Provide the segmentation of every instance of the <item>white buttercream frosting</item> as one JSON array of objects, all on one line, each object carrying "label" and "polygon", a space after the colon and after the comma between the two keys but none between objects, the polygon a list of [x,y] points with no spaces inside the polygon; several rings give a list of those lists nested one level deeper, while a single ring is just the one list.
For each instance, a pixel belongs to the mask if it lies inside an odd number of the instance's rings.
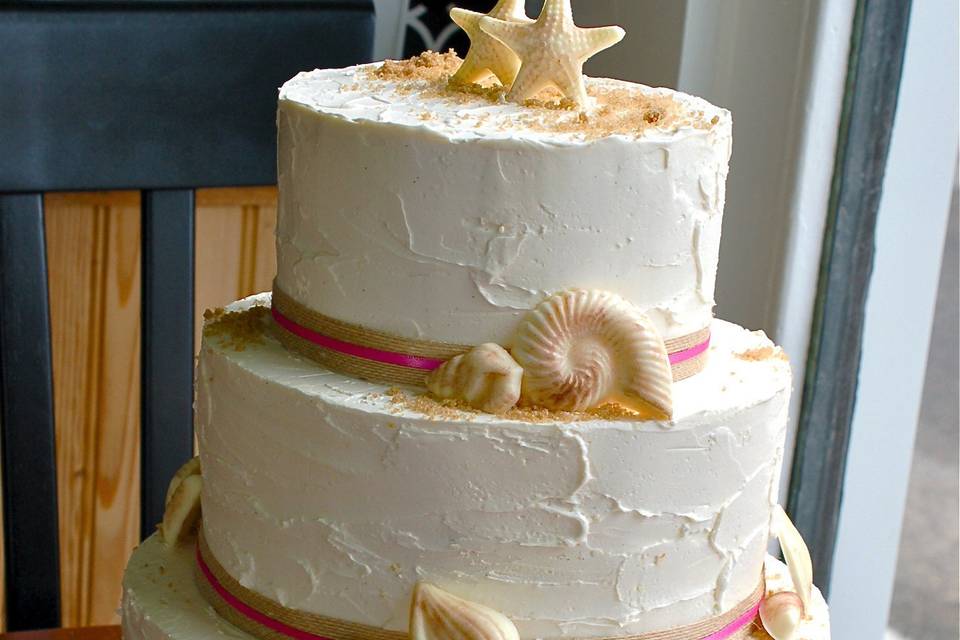
[{"label": "white buttercream frosting", "polygon": [[592,95],[624,94],[668,101],[683,115],[670,127],[590,129],[597,112],[587,112],[585,126],[554,126],[579,116],[567,111],[531,107],[439,90],[435,84],[376,77],[369,65],[299,74],[281,88],[278,118],[279,144],[278,285],[301,304],[332,317],[402,336],[463,344],[508,343],[519,317],[550,294],[573,287],[612,290],[645,310],[666,339],[699,330],[711,322],[731,135],[730,113],[692,96],[608,79],[586,79]]},{"label": "white buttercream frosting", "polygon": [[[289,607],[391,629],[406,629],[410,593],[417,580],[426,580],[454,594],[499,610],[515,622],[523,638],[584,638],[636,633],[692,623],[731,608],[757,586],[767,545],[771,510],[776,502],[791,372],[765,336],[716,320],[708,368],[674,387],[674,420],[670,423],[596,419],[531,423],[484,414],[439,413],[427,416],[392,400],[385,387],[338,375],[288,352],[270,336],[237,351],[224,337],[205,336],[197,374],[197,423],[204,478],[204,529],[212,552],[229,573],[246,586]],[[266,295],[242,304],[267,304]]]},{"label": "white buttercream frosting", "polygon": [[[122,614],[123,640],[255,640],[250,636],[221,619],[204,600],[195,584],[193,574],[193,548],[186,544],[173,549],[166,547],[156,535],[143,543],[134,553],[128,565],[124,579]],[[813,594],[813,605],[798,631],[798,637],[808,640],[830,640],[828,608],[816,588]],[[766,566],[768,588],[774,591],[790,589],[789,575],[784,566],[768,556]]]}]

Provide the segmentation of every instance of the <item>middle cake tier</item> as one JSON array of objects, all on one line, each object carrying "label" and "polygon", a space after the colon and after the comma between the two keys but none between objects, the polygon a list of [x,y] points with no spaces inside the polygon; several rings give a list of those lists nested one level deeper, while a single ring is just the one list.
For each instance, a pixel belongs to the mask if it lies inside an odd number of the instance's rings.
[{"label": "middle cake tier", "polygon": [[642,421],[610,406],[579,415],[517,410],[503,416],[477,413],[433,401],[412,390],[392,389],[330,372],[285,350],[274,338],[266,295],[246,300],[207,322],[197,375],[197,419],[203,471],[203,530],[211,554],[229,575],[246,588],[291,609],[386,629],[405,630],[413,585],[420,579],[499,611],[515,622],[522,639],[615,637],[689,625],[727,612],[754,593],[761,579],[772,510],[776,503],[790,387],[790,366],[766,336],[716,320],[709,366],[699,375],[675,384],[675,418],[669,422]]}]

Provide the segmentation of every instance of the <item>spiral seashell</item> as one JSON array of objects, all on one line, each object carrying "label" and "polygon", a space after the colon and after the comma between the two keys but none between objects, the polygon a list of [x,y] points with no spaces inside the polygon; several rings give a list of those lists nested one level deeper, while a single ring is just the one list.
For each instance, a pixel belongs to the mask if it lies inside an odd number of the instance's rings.
[{"label": "spiral seashell", "polygon": [[415,587],[411,604],[409,633],[411,640],[519,640],[519,634],[513,623],[502,614],[490,608],[458,597],[428,583],[418,582]]},{"label": "spiral seashell", "polygon": [[633,305],[616,294],[598,290],[571,290],[552,296],[533,309],[523,321],[514,339],[512,355],[523,369],[522,399],[529,404],[557,410],[582,410],[596,407],[608,401],[615,401],[628,408],[651,414],[658,419],[669,419],[672,415],[672,372],[664,342],[648,318]]},{"label": "spiral seashell", "polygon": [[502,413],[513,407],[519,400],[523,370],[513,359],[507,351],[497,344],[488,343],[477,346],[466,353],[453,357],[427,376],[426,385],[431,392],[442,398],[455,398],[464,400],[473,407],[488,413]]},{"label": "spiral seashell", "polygon": [[804,607],[809,608],[811,604],[811,594],[813,582],[812,560],[808,549],[801,535],[780,504],[774,507],[772,530],[778,539],[796,591]]},{"label": "spiral seashell", "polygon": [[800,598],[796,593],[786,591],[773,594],[764,599],[760,604],[759,615],[765,630],[775,640],[792,640],[800,626],[804,613],[804,606]]}]

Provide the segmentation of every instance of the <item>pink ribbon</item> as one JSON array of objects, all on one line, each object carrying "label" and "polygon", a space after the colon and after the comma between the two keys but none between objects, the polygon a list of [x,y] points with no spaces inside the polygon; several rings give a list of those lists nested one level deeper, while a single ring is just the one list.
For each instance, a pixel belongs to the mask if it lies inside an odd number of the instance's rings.
[{"label": "pink ribbon", "polygon": [[669,354],[669,361],[671,365],[675,365],[698,356],[707,350],[710,344],[710,337],[708,336],[706,340],[698,344],[684,350]]},{"label": "pink ribbon", "polygon": [[[381,350],[342,341],[314,331],[295,322],[285,316],[274,306],[271,310],[273,317],[281,327],[303,339],[330,350],[359,358],[397,366],[428,371],[435,369],[443,364],[444,360]],[[684,350],[669,354],[669,361],[672,366],[698,356],[709,348],[710,340],[709,335],[705,341]]]},{"label": "pink ribbon", "polygon": [[[334,640],[327,637],[314,634],[295,628],[269,617],[246,604],[229,592],[219,581],[209,568],[205,562],[198,543],[196,553],[196,560],[201,572],[215,592],[221,597],[223,601],[242,615],[259,624],[273,631],[280,633],[296,640]],[[756,605],[722,629],[701,640],[727,640],[740,630],[752,622],[758,614],[760,603],[759,600]]]},{"label": "pink ribbon", "polygon": [[296,640],[333,640],[333,639],[300,630],[273,619],[244,603],[229,592],[219,581],[204,561],[198,544],[196,554],[198,566],[212,588],[226,603],[242,615],[259,624],[273,631],[280,633]]},{"label": "pink ribbon", "polygon": [[296,323],[282,314],[276,307],[272,307],[272,314],[274,318],[283,328],[300,337],[328,349],[360,358],[403,367],[426,370],[433,370],[443,364],[443,360],[417,356],[375,349],[341,341],[311,330]]},{"label": "pink ribbon", "polygon": [[756,603],[756,605],[722,629],[702,639],[703,640],[726,640],[731,637],[740,630],[753,622],[757,617],[762,599]]}]

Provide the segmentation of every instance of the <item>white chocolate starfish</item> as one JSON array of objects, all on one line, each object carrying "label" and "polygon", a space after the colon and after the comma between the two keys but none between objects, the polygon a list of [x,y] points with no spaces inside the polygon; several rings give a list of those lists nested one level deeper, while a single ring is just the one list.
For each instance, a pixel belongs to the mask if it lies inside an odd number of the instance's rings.
[{"label": "white chocolate starfish", "polygon": [[[454,7],[450,13],[451,19],[465,31],[472,43],[465,59],[451,81],[457,83],[472,83],[484,79],[491,73],[495,75],[505,87],[512,84],[520,68],[520,60],[511,49],[481,30],[480,23],[485,14]],[[499,0],[495,7],[485,15],[511,23],[533,23],[524,12],[524,0]]]},{"label": "white chocolate starfish", "polygon": [[509,100],[521,103],[531,98],[544,88],[552,84],[581,109],[585,109],[588,101],[582,73],[583,63],[597,53],[619,42],[626,33],[618,26],[591,28],[578,28],[573,21],[570,0],[546,0],[540,16],[534,23],[509,22],[488,16],[480,20],[480,29],[506,45],[517,54],[522,64],[508,96]]}]

